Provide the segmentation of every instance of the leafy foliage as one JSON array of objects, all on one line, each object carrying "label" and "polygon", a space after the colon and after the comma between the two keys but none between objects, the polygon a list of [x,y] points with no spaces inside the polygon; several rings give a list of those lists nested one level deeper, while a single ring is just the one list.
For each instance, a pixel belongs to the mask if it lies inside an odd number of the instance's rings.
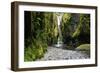
[{"label": "leafy foliage", "polygon": [[45,48],[47,48],[47,44],[44,43],[38,39],[34,39],[31,41],[33,41],[31,45],[26,48],[25,49],[25,55],[24,53],[25,57],[24,56],[25,60],[26,61],[33,61],[40,58],[44,56],[44,52],[45,53],[47,49]]},{"label": "leafy foliage", "polygon": [[[25,36],[25,58],[24,56],[26,62],[27,61],[32,61],[37,59],[43,57],[44,53],[46,52],[47,46],[48,45],[52,45],[52,43],[56,43],[57,41],[57,34],[58,36],[56,21],[55,22],[56,18],[55,15],[52,13],[45,12],[47,13],[43,12],[30,12],[30,16],[31,20],[32,21],[28,20],[32,23],[30,23],[31,28],[28,30],[31,30],[30,34]],[[27,33],[29,33],[29,31],[24,32]],[[26,24],[24,25],[28,25],[30,24]],[[28,28],[26,27],[25,27],[26,29]],[[30,36],[31,34],[31,38]]]},{"label": "leafy foliage", "polygon": [[[25,40],[24,60],[27,61],[34,61],[38,59],[43,57],[46,51],[48,46],[51,46],[57,43],[59,32],[58,34],[57,17],[55,12],[39,12],[25,11]],[[74,48],[82,44],[89,43],[90,43],[90,16],[89,14],[85,14],[69,13],[64,13],[61,21],[61,26],[62,38],[63,42],[66,46],[66,49],[70,48],[72,49],[76,49]]]}]

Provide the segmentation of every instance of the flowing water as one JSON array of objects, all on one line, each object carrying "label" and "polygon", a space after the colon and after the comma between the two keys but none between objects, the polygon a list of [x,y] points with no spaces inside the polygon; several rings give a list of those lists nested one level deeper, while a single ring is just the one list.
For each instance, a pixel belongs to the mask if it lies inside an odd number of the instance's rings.
[{"label": "flowing water", "polygon": [[62,34],[61,29],[60,25],[61,27],[61,22],[63,14],[57,14],[57,20],[58,32],[58,40],[56,45],[54,46],[59,48],[60,46],[61,48],[63,44],[62,39]]}]

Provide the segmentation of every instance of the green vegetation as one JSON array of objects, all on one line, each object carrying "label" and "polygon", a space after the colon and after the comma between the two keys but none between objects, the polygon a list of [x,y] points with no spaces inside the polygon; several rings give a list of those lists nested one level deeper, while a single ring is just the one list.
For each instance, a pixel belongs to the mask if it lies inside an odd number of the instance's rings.
[{"label": "green vegetation", "polygon": [[79,46],[75,49],[79,50],[84,51],[89,51],[90,49],[90,44],[83,44]]},{"label": "green vegetation", "polygon": [[25,49],[25,61],[33,61],[40,58],[44,56],[44,54],[46,51],[47,45],[42,42],[38,40],[34,40],[36,41],[32,41],[34,42],[31,44],[32,45],[26,48]]},{"label": "green vegetation", "polygon": [[25,14],[26,19],[25,20],[25,52],[24,56],[25,54],[24,60],[27,61],[33,61],[42,57],[43,57],[47,49],[47,46],[50,45],[51,45],[57,42],[57,37],[58,33],[57,28],[57,24],[56,26],[57,21],[54,20],[56,20],[56,16],[52,13],[44,12],[32,12],[26,11]]},{"label": "green vegetation", "polygon": [[[25,33],[24,35],[25,40],[24,43],[25,41],[24,48],[25,46],[24,55],[24,61],[34,61],[43,57],[47,50],[48,46],[51,46],[57,43],[59,32],[58,34],[57,17],[55,12],[37,12],[25,11],[24,16],[25,14],[25,22],[24,20],[25,24],[25,31],[24,29]],[[63,16],[61,22],[61,26],[62,38],[63,44],[67,45],[66,46],[66,49],[71,49],[75,50],[76,47],[81,45],[82,44],[85,44],[85,46],[89,46],[84,43],[90,43],[90,16],[89,14],[85,14],[69,13],[63,13]],[[86,47],[84,48],[84,45],[80,48],[84,49],[82,48],[87,49],[90,47]]]},{"label": "green vegetation", "polygon": [[79,46],[75,49],[77,50],[82,51],[84,51],[88,54],[90,54],[90,44],[83,44]]},{"label": "green vegetation", "polygon": [[[77,28],[76,29],[72,36],[73,38],[77,38],[79,40],[80,44],[83,43],[90,43],[90,15],[82,14],[80,14],[80,17]],[[83,40],[83,38],[84,38],[84,39]]]}]

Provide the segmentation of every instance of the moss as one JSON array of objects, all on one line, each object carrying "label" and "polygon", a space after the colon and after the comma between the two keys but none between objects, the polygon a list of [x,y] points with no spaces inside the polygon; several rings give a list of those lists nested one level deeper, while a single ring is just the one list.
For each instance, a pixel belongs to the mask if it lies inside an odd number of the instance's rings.
[{"label": "moss", "polygon": [[90,55],[90,44],[83,44],[79,46],[76,48],[76,50],[81,51],[82,51],[88,55]]},{"label": "moss", "polygon": [[67,13],[64,13],[63,18],[62,19],[65,24],[71,17],[71,14]]},{"label": "moss", "polygon": [[81,33],[86,35],[86,36],[90,35],[90,18],[89,20],[90,16],[89,15],[81,14],[80,15],[80,19],[78,23],[78,25],[75,31],[72,36],[73,38],[78,37],[79,37]]},{"label": "moss", "polygon": [[[29,11],[29,15],[28,17],[30,18],[31,16],[31,19],[29,19],[26,17],[24,18],[27,18],[28,22],[26,23],[25,24],[25,49],[24,53],[25,51],[24,57],[25,61],[33,61],[40,58],[44,56],[45,52],[47,51],[47,47],[53,45],[57,43],[59,34],[58,32],[57,19],[56,12],[52,13],[53,12],[31,12],[31,15]],[[60,26],[62,34],[62,39],[63,43],[69,45],[65,47],[69,49],[75,49],[76,46],[83,43],[91,43],[89,42],[88,42],[90,38],[90,20],[90,16],[86,14],[78,14],[68,13],[64,13],[61,21],[61,26]],[[85,45],[80,45],[80,46],[76,48],[79,50],[88,50],[89,52],[90,48],[89,45],[83,44]],[[28,23],[29,21],[31,23]]]},{"label": "moss", "polygon": [[90,44],[83,44],[79,46],[75,49],[80,50],[84,50],[85,51],[90,50]]},{"label": "moss", "polygon": [[75,32],[74,32],[72,36],[73,38],[79,36],[80,32],[79,28],[81,27],[77,28]]}]

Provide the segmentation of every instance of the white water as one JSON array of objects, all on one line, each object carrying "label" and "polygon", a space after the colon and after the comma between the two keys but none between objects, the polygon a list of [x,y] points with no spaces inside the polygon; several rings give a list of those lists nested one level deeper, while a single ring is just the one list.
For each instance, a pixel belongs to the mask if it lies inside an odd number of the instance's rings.
[{"label": "white water", "polygon": [[57,44],[54,46],[59,47],[61,47],[63,42],[62,41],[62,35],[60,25],[61,27],[61,22],[63,14],[59,14],[58,16],[57,14],[57,20],[58,24],[57,22],[58,30],[58,34],[59,32]]}]

